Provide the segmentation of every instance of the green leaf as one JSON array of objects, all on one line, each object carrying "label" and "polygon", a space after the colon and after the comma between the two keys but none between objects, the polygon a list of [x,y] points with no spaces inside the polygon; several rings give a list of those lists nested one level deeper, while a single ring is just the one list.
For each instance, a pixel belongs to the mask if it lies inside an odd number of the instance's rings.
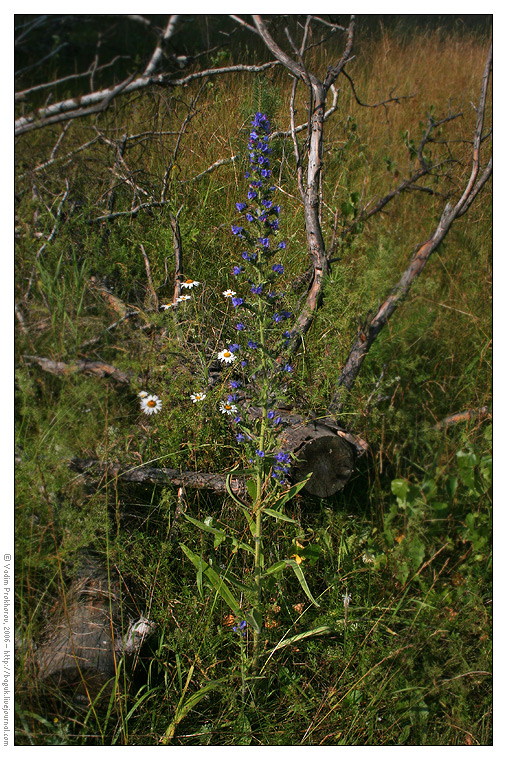
[{"label": "green leaf", "polygon": [[226,539],[226,533],[222,530],[214,528],[209,525],[194,518],[185,513],[182,513],[184,518],[204,531],[221,537]]},{"label": "green leaf", "polygon": [[247,505],[238,498],[233,492],[230,483],[233,472],[229,472],[226,477],[226,489],[229,495],[233,500],[236,503],[241,507],[247,508]]},{"label": "green leaf", "polygon": [[313,473],[309,473],[305,479],[294,485],[290,489],[274,502],[271,509],[279,510],[299,492],[307,483],[311,477]]},{"label": "green leaf", "polygon": [[284,570],[286,566],[286,560],[281,560],[279,561],[274,563],[261,577],[263,579],[268,576],[276,573],[281,570]]},{"label": "green leaf", "polygon": [[255,502],[257,498],[257,485],[255,481],[253,480],[249,480],[246,485],[248,493],[253,503],[254,502]]},{"label": "green leaf", "polygon": [[234,723],[234,733],[235,739],[234,744],[240,746],[248,746],[251,744],[252,732],[251,725],[246,715],[242,711]]},{"label": "green leaf", "polygon": [[272,654],[279,649],[290,645],[307,638],[314,636],[326,634],[332,632],[332,629],[328,626],[320,626],[320,627],[300,633],[289,638],[283,640],[275,646],[271,653]]},{"label": "green leaf", "polygon": [[260,634],[262,629],[262,617],[260,612],[256,609],[252,609],[251,611],[242,613],[243,615],[243,619],[253,628],[256,633]]},{"label": "green leaf", "polygon": [[252,554],[256,554],[254,550],[251,546],[239,541],[233,537],[226,534],[225,531],[215,528],[190,516],[183,512],[183,516],[190,522],[204,531],[212,534],[215,536],[214,545],[215,550],[224,540],[229,540],[234,547],[242,549]]},{"label": "green leaf", "polygon": [[262,513],[280,520],[298,525],[298,521],[288,517],[283,513],[274,509],[264,508]]},{"label": "green leaf", "polygon": [[451,499],[453,498],[456,492],[458,484],[458,480],[457,476],[453,475],[447,479],[445,486],[448,494]]},{"label": "green leaf", "polygon": [[225,580],[216,573],[207,562],[184,545],[180,543],[180,547],[197,569],[199,571],[201,567],[204,575],[218,594],[223,598],[235,615],[240,616],[240,611],[239,604],[234,597],[226,585]]},{"label": "green leaf", "polygon": [[408,481],[404,479],[395,479],[391,481],[391,490],[393,494],[403,501],[405,501],[407,496],[410,485]]},{"label": "green leaf", "polygon": [[321,607],[314,598],[311,593],[302,570],[300,566],[293,559],[286,559],[275,563],[261,576],[264,578],[288,567],[292,568],[304,592],[309,599],[316,607]]},{"label": "green leaf", "polygon": [[300,566],[293,560],[285,560],[286,564],[293,569],[294,572],[303,590],[312,603],[317,607],[320,607],[319,603],[316,601],[311,593],[305,578],[303,571]]},{"label": "green leaf", "polygon": [[[225,681],[225,677],[215,681],[209,682],[195,693],[183,704],[178,705],[173,721],[170,724],[161,740],[161,744],[167,744],[174,736],[177,725],[183,720],[193,707],[195,707],[209,691],[217,687],[217,685]],[[188,686],[188,678],[187,682],[186,686]]]}]

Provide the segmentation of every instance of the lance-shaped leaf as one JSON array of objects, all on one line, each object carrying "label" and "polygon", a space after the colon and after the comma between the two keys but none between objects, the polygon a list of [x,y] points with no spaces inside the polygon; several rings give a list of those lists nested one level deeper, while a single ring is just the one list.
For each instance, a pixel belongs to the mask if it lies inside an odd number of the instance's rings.
[{"label": "lance-shaped leaf", "polygon": [[229,535],[224,531],[220,529],[214,528],[184,513],[183,512],[183,517],[188,521],[200,528],[200,529],[213,535],[217,538],[224,540],[229,540],[235,548],[240,548],[252,554],[255,554],[254,549],[250,546]]},{"label": "lance-shaped leaf", "polygon": [[304,592],[309,599],[316,607],[320,607],[320,606],[311,593],[301,567],[297,563],[297,562],[291,559],[286,559],[275,563],[263,574],[262,578],[264,578],[285,569],[287,566],[291,568],[295,574]]},{"label": "lance-shaped leaf", "polygon": [[218,594],[222,597],[235,615],[240,616],[241,614],[239,604],[236,600],[227,586],[224,579],[215,572],[207,562],[184,545],[179,544],[183,551],[194,565],[205,577]]}]

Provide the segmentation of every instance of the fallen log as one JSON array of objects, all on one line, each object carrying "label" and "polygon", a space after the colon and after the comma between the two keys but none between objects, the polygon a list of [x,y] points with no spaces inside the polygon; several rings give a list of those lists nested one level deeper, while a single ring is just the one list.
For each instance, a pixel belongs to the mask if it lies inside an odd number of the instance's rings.
[{"label": "fallen log", "polygon": [[[281,411],[280,416],[284,426],[278,440],[284,451],[293,453],[295,458],[289,474],[291,482],[298,482],[312,472],[312,476],[304,488],[306,492],[320,498],[329,497],[343,489],[350,478],[357,460],[367,449],[367,444],[360,438],[343,429],[330,418],[310,419],[288,412]],[[74,458],[70,464],[74,470],[92,477],[103,477],[105,473],[125,482],[161,484],[167,483],[194,489],[205,489],[224,494],[227,490],[227,475],[211,473],[178,470],[169,468],[158,468],[142,465],[131,466],[117,463],[106,463],[91,459]],[[246,479],[238,476],[230,478],[229,486],[236,495],[241,496],[246,493]]]},{"label": "fallen log", "polygon": [[[110,476],[125,482],[156,484],[167,484],[198,489],[205,489],[223,493],[227,492],[226,475],[189,471],[183,471],[167,468],[157,468],[141,465],[131,466],[114,463],[106,463],[91,459],[73,458],[70,464],[71,468],[78,472],[97,477],[103,477],[106,473]],[[244,494],[246,490],[245,480],[237,477],[230,480],[230,486],[233,493],[240,495]]]}]

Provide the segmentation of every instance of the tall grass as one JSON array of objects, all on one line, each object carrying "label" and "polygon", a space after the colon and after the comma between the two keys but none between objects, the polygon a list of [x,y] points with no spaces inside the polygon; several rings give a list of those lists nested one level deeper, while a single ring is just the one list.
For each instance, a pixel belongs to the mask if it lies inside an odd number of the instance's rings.
[{"label": "tall grass", "polygon": [[[253,111],[268,111],[275,128],[287,130],[291,81],[276,68],[261,78],[238,75],[205,84],[196,103],[196,112],[182,138],[168,186],[169,207],[104,224],[89,223],[100,213],[95,201],[110,192],[113,152],[103,143],[36,171],[56,142],[58,130],[35,132],[18,142],[16,296],[24,294],[43,233],[49,234],[64,180],[69,181],[69,199],[59,232],[39,257],[23,326],[16,337],[17,553],[17,740],[19,744],[157,744],[162,738],[176,745],[479,745],[491,743],[490,427],[478,418],[441,430],[433,426],[447,414],[491,403],[491,191],[489,187],[453,229],[371,351],[351,395],[345,420],[371,446],[344,492],[324,501],[299,494],[287,510],[296,523],[275,523],[265,547],[269,562],[297,555],[320,608],[309,605],[295,577],[275,577],[267,588],[261,656],[262,701],[255,711],[247,708],[244,658],[253,643],[234,634],[228,609],[181,552],[180,542],[214,566],[230,568],[236,578],[247,583],[252,569],[230,547],[184,519],[173,487],[132,485],[111,479],[91,484],[68,469],[69,459],[80,456],[132,466],[147,463],[222,473],[242,461],[225,420],[217,408],[221,385],[211,388],[204,408],[189,402],[190,391],[207,386],[210,359],[233,333],[220,291],[233,285],[232,268],[239,255],[229,236],[243,179],[243,157],[194,179],[219,159],[241,154]],[[294,397],[300,410],[324,411],[359,323],[397,281],[416,245],[431,235],[447,193],[467,174],[477,97],[488,41],[479,37],[433,33],[402,39],[387,31],[361,40],[349,70],[362,103],[382,101],[392,88],[407,99],[379,108],[360,108],[345,81],[339,94],[339,111],[326,123],[323,226],[329,241],[336,210],[356,192],[363,201],[390,191],[414,166],[407,143],[423,134],[429,108],[437,116],[463,111],[447,133],[453,157],[452,177],[431,185],[434,195],[417,191],[404,194],[338,249],[321,309],[297,359]],[[146,613],[158,626],[138,657],[118,661],[111,698],[91,706],[73,702],[66,692],[38,681],[34,653],[53,611],[71,581],[79,551],[92,551],[121,575],[123,619]],[[124,153],[137,185],[157,198],[174,152],[176,133],[199,84],[171,97],[166,91],[114,103],[99,125],[109,137],[155,131]],[[287,296],[296,309],[302,292],[290,286],[308,267],[302,207],[298,196],[291,139],[274,142],[272,164],[282,198]],[[203,282],[200,296],[177,316],[151,312],[141,242],[149,256],[153,281],[161,302],[172,299],[172,235],[168,213],[179,211],[186,274]],[[24,353],[69,362],[84,356],[109,362],[135,376],[131,389],[82,374],[54,377],[20,360]],[[242,536],[236,505],[227,497],[188,491],[182,507],[199,522]],[[140,308],[140,316],[104,333],[119,315],[89,282],[91,275],[103,280],[125,304]],[[57,155],[62,157],[95,136],[92,120],[73,123]],[[136,392],[144,386],[162,396],[164,412],[149,419],[140,416]],[[114,208],[127,209],[132,201],[131,185],[117,184]],[[297,121],[306,120],[306,92],[298,90]],[[318,50],[312,64],[324,71],[330,60]],[[351,596],[345,622],[344,596]]]}]

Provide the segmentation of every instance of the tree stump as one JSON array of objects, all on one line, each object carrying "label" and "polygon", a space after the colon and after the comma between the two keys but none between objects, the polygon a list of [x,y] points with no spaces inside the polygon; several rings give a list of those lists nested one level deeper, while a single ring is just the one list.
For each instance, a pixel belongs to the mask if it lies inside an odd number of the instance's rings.
[{"label": "tree stump", "polygon": [[114,628],[119,608],[119,582],[116,578],[109,583],[105,570],[95,561],[88,561],[84,565],[48,625],[45,638],[36,655],[40,679],[69,692],[76,701],[88,701],[95,698],[106,684],[110,682],[103,692],[104,696],[110,696],[113,686],[116,667],[115,656],[115,641],[122,641],[119,632]]},{"label": "tree stump", "polygon": [[365,444],[354,436],[330,421],[314,420],[306,421],[295,415],[289,415],[284,418],[288,425],[279,437],[281,445],[295,456],[296,460],[292,465],[290,471],[290,481],[298,482],[306,477],[309,473],[313,473],[304,490],[309,494],[322,498],[329,497],[342,490],[352,475],[356,458],[365,452]]}]

